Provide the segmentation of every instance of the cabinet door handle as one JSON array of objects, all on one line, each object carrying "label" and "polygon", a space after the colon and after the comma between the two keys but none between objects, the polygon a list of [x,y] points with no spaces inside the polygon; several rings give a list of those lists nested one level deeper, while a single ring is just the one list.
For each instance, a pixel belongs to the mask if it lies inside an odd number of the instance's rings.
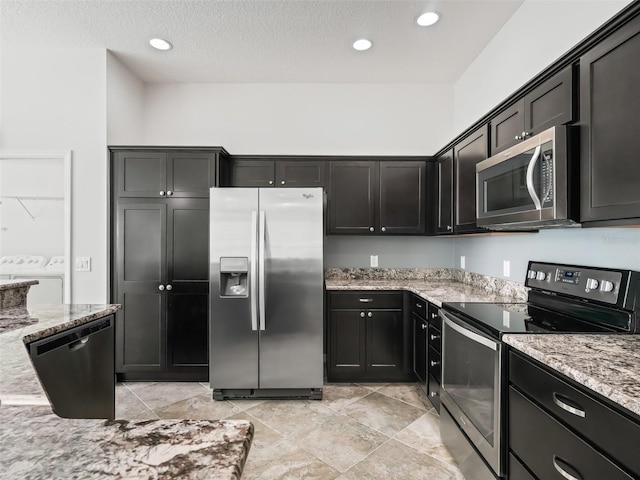
[{"label": "cabinet door handle", "polygon": [[[559,457],[555,455],[553,457],[553,466],[562,476],[568,480],[582,480],[582,478],[576,470],[566,462]],[[566,471],[565,468],[569,468],[574,471],[575,475],[573,475]],[[566,466],[564,468],[558,464],[562,463]]]},{"label": "cabinet door handle", "polygon": [[165,290],[165,286],[163,285],[159,285],[158,288],[158,290],[163,291]]},{"label": "cabinet door handle", "polygon": [[427,325],[425,324],[421,324],[421,329],[425,330],[427,327]]},{"label": "cabinet door handle", "polygon": [[515,140],[522,140],[522,136],[518,135],[516,135],[515,138]]},{"label": "cabinet door handle", "polygon": [[269,185],[273,185],[274,181],[273,183],[273,180],[269,180],[268,183]]},{"label": "cabinet door handle", "polygon": [[447,232],[448,231],[452,231],[452,226],[448,225],[446,227]]},{"label": "cabinet door handle", "polygon": [[367,315],[369,318],[372,317],[372,312],[368,312]]},{"label": "cabinet door handle", "polygon": [[430,365],[433,367],[434,367],[440,364],[440,362],[438,361],[430,361]]},{"label": "cabinet door handle", "polygon": [[431,318],[434,319],[438,318],[438,314],[434,313],[431,313]]},{"label": "cabinet door handle", "polygon": [[523,131],[522,134],[522,139],[525,139],[531,136],[531,133],[529,132]]},{"label": "cabinet door handle", "polygon": [[169,190],[169,191],[166,192],[167,196],[172,196],[174,192]]},{"label": "cabinet door handle", "polygon": [[370,232],[374,232],[375,230],[373,226],[372,225],[369,229]]},{"label": "cabinet door handle", "polygon": [[555,392],[553,394],[553,401],[557,406],[566,411],[574,415],[584,418],[586,417],[586,411],[572,406],[566,403],[566,396],[564,401],[559,398],[563,396]]},{"label": "cabinet door handle", "polygon": [[359,301],[362,303],[370,303],[374,301],[374,299],[372,298],[359,298]]},{"label": "cabinet door handle", "polygon": [[163,190],[159,191],[159,195],[162,196],[166,195],[165,194],[165,191],[161,191]]},{"label": "cabinet door handle", "polygon": [[424,306],[420,303],[416,303],[416,307],[422,309],[423,307]]},{"label": "cabinet door handle", "polygon": [[433,341],[434,340],[440,339],[441,338],[440,335],[432,335],[434,334],[430,335],[430,339]]},{"label": "cabinet door handle", "polygon": [[384,227],[381,227],[381,231],[384,232],[386,232],[386,227],[382,226]]},{"label": "cabinet door handle", "polygon": [[286,183],[285,179],[284,181],[283,179],[281,182],[282,185],[285,185]]},{"label": "cabinet door handle", "polygon": [[364,318],[365,316],[365,312],[361,312],[360,314],[361,315],[359,316]]},{"label": "cabinet door handle", "polygon": [[172,289],[172,285],[168,284],[167,286],[166,284],[166,289],[167,291],[171,291]]},{"label": "cabinet door handle", "polygon": [[437,392],[433,391],[431,391],[430,394],[431,397],[435,397],[437,396]]}]

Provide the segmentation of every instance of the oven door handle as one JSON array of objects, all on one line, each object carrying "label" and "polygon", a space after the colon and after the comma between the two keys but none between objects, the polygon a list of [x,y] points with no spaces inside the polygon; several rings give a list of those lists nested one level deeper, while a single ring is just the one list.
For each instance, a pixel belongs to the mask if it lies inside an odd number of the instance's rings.
[{"label": "oven door handle", "polygon": [[467,327],[460,325],[451,319],[445,312],[441,310],[440,313],[444,318],[445,324],[457,332],[464,336],[493,350],[494,351],[498,351],[498,343],[495,342],[484,336],[479,334],[472,331]]}]

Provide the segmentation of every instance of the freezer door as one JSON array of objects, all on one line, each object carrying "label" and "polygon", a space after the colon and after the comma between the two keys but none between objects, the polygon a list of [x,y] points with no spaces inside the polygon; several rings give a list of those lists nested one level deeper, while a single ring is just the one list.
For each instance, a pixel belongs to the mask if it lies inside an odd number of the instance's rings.
[{"label": "freezer door", "polygon": [[321,188],[260,188],[260,209],[264,231],[259,233],[259,247],[263,240],[264,260],[264,276],[258,279],[259,290],[264,290],[264,311],[260,318],[260,388],[323,388],[323,359],[323,192]]},{"label": "freezer door", "polygon": [[258,189],[248,188],[212,188],[210,194],[210,306],[209,313],[210,359],[210,386],[215,389],[243,389],[259,387],[259,339],[257,325],[257,254]]}]

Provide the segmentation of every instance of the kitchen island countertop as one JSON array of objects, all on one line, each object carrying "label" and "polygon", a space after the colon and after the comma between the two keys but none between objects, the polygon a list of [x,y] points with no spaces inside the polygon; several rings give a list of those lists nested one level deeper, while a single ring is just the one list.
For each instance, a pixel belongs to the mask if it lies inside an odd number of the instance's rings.
[{"label": "kitchen island countertop", "polygon": [[514,348],[621,406],[640,417],[640,335],[592,334],[508,334],[503,336],[503,341]]},{"label": "kitchen island countertop", "polygon": [[114,313],[119,309],[120,305],[41,305],[32,307],[21,306],[0,310],[0,469],[7,478],[46,479],[56,478],[83,479],[114,479],[151,478],[195,480],[206,479],[236,479],[240,477],[253,439],[253,424],[243,420],[154,420],[148,421],[63,419],[53,413],[30,360],[25,344]]}]

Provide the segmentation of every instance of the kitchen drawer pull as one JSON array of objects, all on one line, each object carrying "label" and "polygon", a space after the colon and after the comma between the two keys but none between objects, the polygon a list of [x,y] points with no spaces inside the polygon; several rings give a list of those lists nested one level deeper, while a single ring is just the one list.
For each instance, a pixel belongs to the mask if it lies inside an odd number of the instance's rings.
[{"label": "kitchen drawer pull", "polygon": [[423,308],[423,305],[420,303],[416,303],[416,307],[419,308]]},{"label": "kitchen drawer pull", "polygon": [[434,340],[440,339],[441,338],[440,335],[432,335],[434,334],[430,335],[430,339],[433,341]]},{"label": "kitchen drawer pull", "polygon": [[586,417],[586,412],[583,410],[572,406],[566,403],[558,397],[562,396],[554,392],[553,395],[553,401],[557,406],[566,411],[574,415],[584,418]]},{"label": "kitchen drawer pull", "polygon": [[425,324],[421,324],[421,329],[427,329],[427,325]]},{"label": "kitchen drawer pull", "polygon": [[360,312],[360,317],[364,318],[365,316],[365,312]]},{"label": "kitchen drawer pull", "polygon": [[372,298],[359,298],[359,301],[362,303],[370,303],[374,301],[374,299]]},{"label": "kitchen drawer pull", "polygon": [[434,319],[438,318],[438,314],[434,313],[431,313],[431,318]]},{"label": "kitchen drawer pull", "polygon": [[559,465],[559,463],[563,463],[570,468],[575,471],[575,469],[571,467],[568,463],[562,460],[561,458],[554,455],[553,458],[553,466],[562,476],[568,480],[582,480],[582,478],[576,471],[574,475],[572,475],[565,470],[564,468]]},{"label": "kitchen drawer pull", "polygon": [[434,367],[440,364],[440,362],[438,361],[430,361],[430,365],[433,367]]}]

